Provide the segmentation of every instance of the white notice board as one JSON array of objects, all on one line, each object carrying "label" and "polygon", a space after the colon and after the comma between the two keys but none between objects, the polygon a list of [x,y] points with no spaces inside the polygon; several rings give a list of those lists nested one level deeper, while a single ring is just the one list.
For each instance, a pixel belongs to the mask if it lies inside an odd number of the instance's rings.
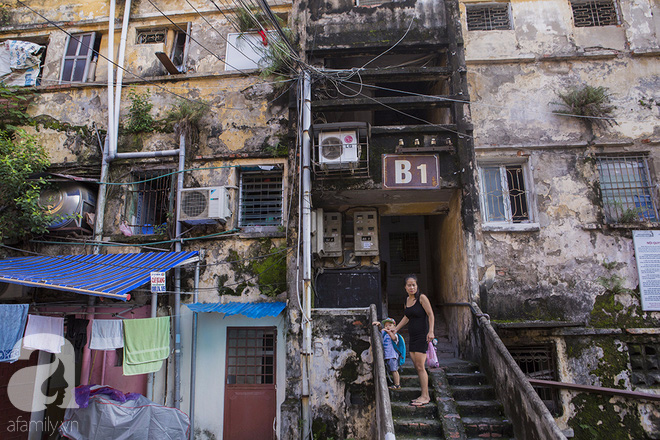
[{"label": "white notice board", "polygon": [[643,311],[660,311],[660,230],[644,230],[642,231],[633,231],[633,241],[639,278],[639,282]]}]

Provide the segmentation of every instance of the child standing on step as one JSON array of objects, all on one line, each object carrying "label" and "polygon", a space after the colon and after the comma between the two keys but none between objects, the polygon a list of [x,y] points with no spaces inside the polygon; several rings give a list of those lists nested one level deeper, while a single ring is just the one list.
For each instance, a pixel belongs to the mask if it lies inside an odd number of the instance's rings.
[{"label": "child standing on step", "polygon": [[[405,360],[405,343],[403,337],[399,337],[395,331],[396,321],[392,318],[385,318],[382,322],[383,331],[381,331],[383,340],[383,348],[386,368],[392,375],[393,381],[393,385],[388,388],[394,390],[398,390],[401,388],[400,381],[400,376],[398,371],[399,367]],[[374,322],[373,325],[381,326],[380,322]]]}]

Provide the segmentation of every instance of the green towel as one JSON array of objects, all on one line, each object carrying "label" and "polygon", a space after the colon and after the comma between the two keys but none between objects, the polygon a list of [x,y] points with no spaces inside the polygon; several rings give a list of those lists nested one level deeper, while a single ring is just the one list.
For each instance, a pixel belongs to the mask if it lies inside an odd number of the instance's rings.
[{"label": "green towel", "polygon": [[127,376],[150,373],[160,370],[162,366],[162,361],[168,357],[170,352],[170,317],[163,317],[159,318],[133,319],[126,319],[123,321],[124,343],[123,374]]}]

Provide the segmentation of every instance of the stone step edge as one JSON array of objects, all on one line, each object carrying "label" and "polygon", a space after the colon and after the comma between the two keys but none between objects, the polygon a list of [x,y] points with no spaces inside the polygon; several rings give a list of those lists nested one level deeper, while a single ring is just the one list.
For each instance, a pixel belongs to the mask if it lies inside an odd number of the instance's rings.
[{"label": "stone step edge", "polygon": [[446,374],[443,369],[433,369],[429,374],[429,387],[433,390],[433,394],[445,438],[456,440],[467,440],[465,429],[455,401],[453,398]]}]

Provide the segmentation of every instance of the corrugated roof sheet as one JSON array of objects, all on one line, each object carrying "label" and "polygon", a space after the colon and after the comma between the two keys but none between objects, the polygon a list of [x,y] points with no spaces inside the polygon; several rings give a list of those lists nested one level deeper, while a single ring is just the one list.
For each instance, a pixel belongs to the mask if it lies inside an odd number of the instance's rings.
[{"label": "corrugated roof sheet", "polygon": [[131,299],[128,292],[150,281],[150,271],[166,271],[198,256],[198,251],[192,252],[167,252],[133,253],[29,257],[0,260],[0,282],[40,287],[125,300]]},{"label": "corrugated roof sheet", "polygon": [[250,318],[256,319],[269,316],[277,316],[286,308],[286,302],[262,302],[258,303],[252,302],[244,303],[235,302],[223,303],[195,303],[186,306],[194,312],[212,312],[225,314],[225,316],[240,314]]}]

